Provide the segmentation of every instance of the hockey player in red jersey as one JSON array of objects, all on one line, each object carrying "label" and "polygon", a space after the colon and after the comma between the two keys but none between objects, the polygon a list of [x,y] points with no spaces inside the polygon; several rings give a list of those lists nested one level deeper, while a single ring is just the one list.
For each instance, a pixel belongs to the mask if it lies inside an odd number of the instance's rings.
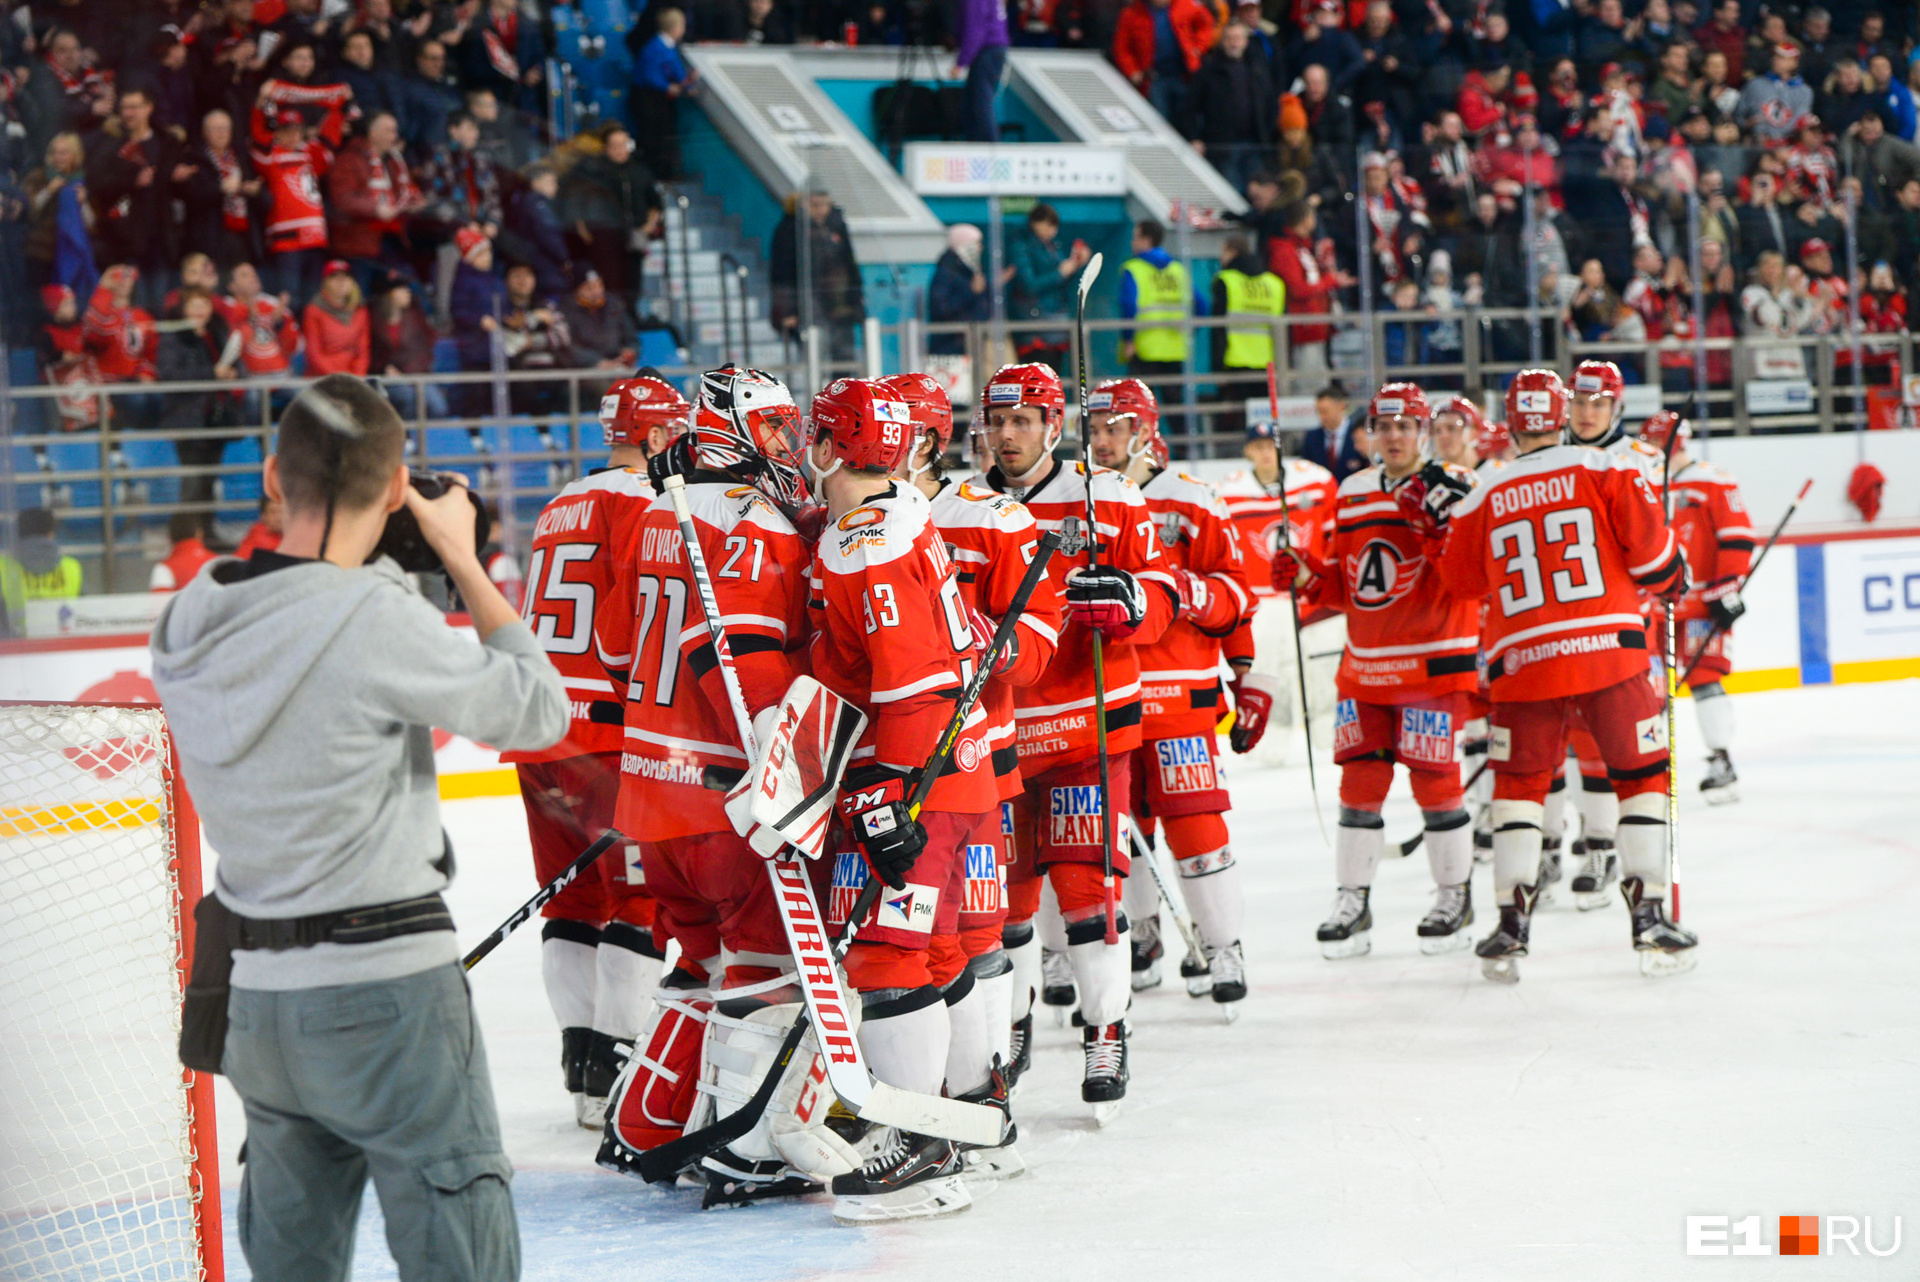
[{"label": "hockey player in red jersey", "polygon": [[[638,846],[645,884],[656,902],[655,938],[678,942],[681,958],[656,995],[654,1012],[609,1100],[601,1164],[627,1170],[634,1152],[740,1108],[770,1070],[783,1035],[801,1010],[788,943],[762,858],[735,830],[724,808],[724,792],[748,766],[670,500],[662,493],[649,507],[634,532],[632,592],[635,614],[616,825]],[[805,497],[800,413],[785,385],[760,371],[730,366],[705,374],[690,428],[654,466],[681,474],[748,713],[756,716],[777,706],[797,671],[789,655],[807,636],[807,547],[782,507]],[[817,1189],[816,1182],[851,1167],[850,1153],[825,1129],[822,1091],[801,1089],[817,1054],[810,1036],[790,1064],[774,1104],[746,1136],[704,1160],[708,1205]],[[697,1102],[686,1089],[697,1078]]]},{"label": "hockey player in red jersey", "polygon": [[[1250,616],[1253,600],[1238,533],[1221,498],[1206,483],[1170,466],[1153,392],[1137,378],[1105,380],[1087,399],[1094,462],[1122,473],[1138,485],[1157,527],[1167,566],[1180,591],[1181,611],[1156,642],[1136,648],[1142,670],[1142,743],[1133,756],[1130,786],[1137,835],[1151,844],[1156,822],[1164,832],[1205,956],[1181,963],[1189,992],[1227,1005],[1245,999],[1245,959],[1240,937],[1245,901],[1224,815],[1230,804],[1218,752],[1215,726],[1224,714],[1224,694],[1219,674],[1222,643]],[[1127,879],[1125,903],[1133,934],[1133,987],[1140,989],[1158,984],[1161,943],[1158,889],[1152,877],[1139,872]]]},{"label": "hockey player in red jersey", "polygon": [[1488,428],[1480,408],[1471,398],[1456,394],[1434,408],[1430,431],[1431,451],[1437,461],[1469,471],[1475,470],[1481,461],[1480,443]]},{"label": "hockey player in red jersey", "polygon": [[[966,881],[959,919],[962,946],[985,1002],[992,1051],[1001,1057],[1010,1085],[1031,1062],[1032,1005],[1040,985],[1040,951],[1032,921],[1008,922],[1005,900],[1007,870],[1010,864],[1011,801],[1021,793],[1012,690],[1032,683],[1046,671],[1058,641],[1061,614],[1053,581],[1043,578],[1021,612],[1012,649],[986,688],[987,740],[996,776],[998,806],[968,839]],[[1036,553],[1040,532],[1030,512],[1016,500],[970,481],[955,481],[944,476],[944,459],[953,435],[951,404],[940,384],[922,373],[881,379],[882,386],[908,405],[914,426],[914,446],[896,472],[930,500],[934,522],[953,559],[963,601],[978,618],[976,631],[989,637],[1009,608]],[[970,1092],[987,1079],[990,1060],[966,1055],[961,1024],[956,1018],[947,1087],[955,1094]],[[971,1167],[990,1162],[1002,1174],[1011,1164],[1007,1154],[968,1154]]]},{"label": "hockey player in red jersey", "polygon": [[[976,706],[917,816],[908,808],[918,772],[933,756],[971,667],[985,649],[925,495],[893,474],[916,444],[911,410],[878,381],[843,378],[813,399],[808,463],[828,518],[810,568],[814,632],[808,658],[820,684],[865,711],[869,721],[842,782],[838,809],[848,836],[834,862],[828,928],[846,921],[868,879],[877,875],[888,887],[859,927],[844,961],[848,985],[863,997],[859,1039],[875,1077],[890,1085],[932,1096],[940,1093],[1009,1110],[1005,1074],[991,1056],[985,1008],[959,934],[970,838],[997,812],[998,786],[986,737],[987,713]],[[877,1138],[866,1163],[833,1179],[836,1220],[856,1222],[948,1214],[971,1204],[960,1178],[965,1158],[951,1140],[898,1130]],[[1009,1114],[1001,1147],[1015,1138]]]},{"label": "hockey player in red jersey", "polygon": [[1667,748],[1662,704],[1649,679],[1640,592],[1676,598],[1688,587],[1687,564],[1645,473],[1632,462],[1602,452],[1559,444],[1570,400],[1559,375],[1536,368],[1518,373],[1507,391],[1507,420],[1520,455],[1461,499],[1440,488],[1404,487],[1396,496],[1414,518],[1446,532],[1436,562],[1444,582],[1462,597],[1491,596],[1485,639],[1491,686],[1495,882],[1500,926],[1476,947],[1489,978],[1515,979],[1514,961],[1528,951],[1532,910],[1538,895],[1544,804],[1553,777],[1564,760],[1568,728],[1575,715],[1592,731],[1621,807],[1619,849],[1635,947],[1649,972],[1681,968],[1698,940],[1669,919],[1666,910]]},{"label": "hockey player in red jersey", "polygon": [[1682,671],[1700,655],[1688,679],[1704,745],[1709,749],[1708,773],[1699,788],[1711,805],[1737,800],[1737,777],[1729,755],[1734,726],[1734,711],[1722,681],[1731,672],[1730,637],[1732,626],[1746,611],[1739,592],[1752,564],[1757,540],[1735,478],[1724,469],[1689,454],[1690,423],[1673,411],[1661,411],[1645,422],[1639,440],[1664,454],[1669,436],[1676,434],[1670,456],[1672,524],[1692,567],[1696,567],[1696,584],[1678,606],[1676,620],[1681,630],[1678,660]]},{"label": "hockey player in red jersey", "polygon": [[[1180,598],[1139,489],[1115,473],[1062,462],[1051,454],[1063,434],[1064,394],[1057,373],[1042,364],[1018,364],[999,369],[981,391],[993,463],[986,484],[1025,503],[1042,530],[1061,530],[1070,519],[1083,537],[1100,540],[1098,569],[1089,568],[1085,549],[1056,555],[1047,572],[1063,598],[1066,623],[1056,652],[1043,677],[1015,693],[1023,792],[1014,805],[1015,870],[1009,880],[1009,922],[1031,921],[1039,907],[1042,875],[1052,884],[1066,927],[1067,953],[1084,1023],[1082,1096],[1102,1114],[1125,1094],[1127,1076],[1125,1015],[1130,995],[1130,940],[1124,912],[1118,914],[1118,943],[1105,943],[1107,908],[1101,839],[1101,806],[1111,817],[1113,868],[1123,878],[1130,869],[1125,818],[1131,809],[1129,755],[1141,742],[1140,648],[1157,641],[1177,612]],[[1105,715],[1112,795],[1099,796],[1091,633],[1097,627],[1108,644],[1104,648]],[[1090,490],[1099,529],[1084,529]]]},{"label": "hockey player in red jersey", "polygon": [[[1484,468],[1497,469],[1511,445],[1503,424],[1489,425],[1475,399],[1456,393],[1434,409],[1430,438],[1436,460],[1474,473]],[[1463,773],[1468,781],[1466,806],[1474,821],[1473,843],[1480,859],[1491,858],[1491,828],[1487,821],[1493,781],[1485,766],[1488,741],[1487,705],[1483,673],[1462,697],[1464,704],[1459,730]],[[1478,611],[1483,616],[1486,605],[1482,601]]]},{"label": "hockey player in red jersey", "polygon": [[[632,558],[635,531],[654,496],[645,472],[649,441],[683,431],[691,407],[676,389],[655,376],[615,382],[603,399],[599,416],[609,449],[609,465],[568,485],[548,503],[535,523],[524,615],[567,685],[572,713],[570,733],[546,751],[502,754],[518,771],[539,885],[550,881],[616,821],[623,725],[635,627]],[[562,1031],[562,1065],[580,1124],[597,1131],[603,1123],[607,1096],[637,1035],[662,954],[652,938],[653,904],[643,888],[638,848],[622,842],[542,907],[542,970],[548,998]]]},{"label": "hockey player in red jersey", "polygon": [[1323,955],[1334,960],[1371,951],[1371,882],[1385,847],[1382,811],[1397,763],[1407,768],[1412,791],[1424,817],[1424,840],[1436,889],[1433,906],[1416,928],[1422,952],[1448,952],[1472,942],[1464,930],[1474,920],[1471,899],[1472,841],[1457,753],[1457,733],[1478,678],[1479,601],[1454,593],[1434,573],[1423,528],[1403,508],[1402,490],[1458,497],[1472,488],[1471,472],[1424,456],[1432,414],[1423,391],[1409,382],[1383,384],[1367,407],[1377,461],[1341,483],[1325,562],[1298,552],[1304,600],[1344,612],[1349,637],[1338,674],[1333,757],[1342,769],[1335,855],[1338,890],[1330,917],[1316,931]]}]

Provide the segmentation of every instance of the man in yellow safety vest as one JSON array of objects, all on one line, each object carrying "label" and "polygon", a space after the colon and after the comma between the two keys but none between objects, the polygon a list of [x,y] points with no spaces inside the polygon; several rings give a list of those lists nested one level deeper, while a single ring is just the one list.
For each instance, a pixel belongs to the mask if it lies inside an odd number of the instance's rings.
[{"label": "man in yellow safety vest", "polygon": [[1158,221],[1148,219],[1137,222],[1132,241],[1133,256],[1123,264],[1120,278],[1119,313],[1122,319],[1141,321],[1139,328],[1122,332],[1121,354],[1131,374],[1149,381],[1163,410],[1163,430],[1174,441],[1190,430],[1183,416],[1173,415],[1169,409],[1185,400],[1180,382],[1189,354],[1187,322],[1195,315],[1206,314],[1206,304],[1195,295],[1188,270],[1162,247],[1166,230]]},{"label": "man in yellow safety vest", "polygon": [[[1265,371],[1275,357],[1274,319],[1283,314],[1286,288],[1280,278],[1268,270],[1243,236],[1231,235],[1222,242],[1221,267],[1211,286],[1212,314],[1228,318],[1228,326],[1212,331],[1213,368],[1224,376],[1218,385],[1218,398],[1235,404],[1267,395]],[[1220,416],[1219,431],[1243,431],[1246,419],[1239,410],[1232,410]]]},{"label": "man in yellow safety vest", "polygon": [[17,538],[12,552],[0,554],[0,625],[0,635],[25,636],[26,601],[78,597],[82,586],[82,568],[76,558],[63,554],[54,538],[57,523],[52,512],[44,508],[22,509],[17,520]]}]

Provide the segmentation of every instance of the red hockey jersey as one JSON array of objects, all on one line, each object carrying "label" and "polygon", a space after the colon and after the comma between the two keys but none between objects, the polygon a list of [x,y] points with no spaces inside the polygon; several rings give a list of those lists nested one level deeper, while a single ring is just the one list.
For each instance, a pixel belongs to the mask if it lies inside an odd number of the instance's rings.
[{"label": "red hockey jersey", "polygon": [[[826,687],[864,710],[870,721],[851,758],[854,764],[874,763],[901,770],[917,769],[932,757],[969,673],[976,645],[957,576],[926,497],[902,482],[849,512],[823,530],[810,570],[816,628],[809,651],[813,675]],[[1000,795],[987,739],[988,710],[977,704],[963,725],[949,765],[929,794],[924,811],[981,814],[993,809]]]},{"label": "red hockey jersey", "polygon": [[1484,480],[1454,508],[1450,529],[1436,563],[1444,582],[1461,598],[1492,597],[1484,635],[1493,702],[1536,701],[1598,690],[1649,670],[1639,601],[1641,591],[1662,592],[1684,571],[1683,556],[1662,512],[1658,494],[1636,462],[1619,455],[1577,446],[1550,446],[1521,456]]},{"label": "red hockey jersey", "polygon": [[1302,594],[1306,603],[1333,608],[1346,616],[1348,637],[1335,683],[1341,697],[1382,704],[1423,699],[1477,687],[1481,600],[1452,593],[1427,561],[1432,546],[1407,520],[1379,465],[1349,475],[1339,488],[1325,574],[1310,581]]},{"label": "red hockey jersey", "polygon": [[[651,503],[635,530],[633,595],[636,619],[627,697],[617,827],[643,842],[733,830],[724,810],[724,793],[704,787],[708,766],[725,775],[745,770],[747,760],[719,670],[673,509],[665,495]],[[749,714],[777,704],[791,685],[796,670],[788,651],[806,636],[808,548],[787,517],[753,487],[696,480],[686,492]]]},{"label": "red hockey jersey", "polygon": [[[996,626],[1003,619],[1034,556],[1041,533],[1030,511],[1016,500],[968,481],[947,481],[931,501],[933,519],[955,565],[963,601]],[[1013,688],[1032,684],[1044,674],[1056,651],[1061,623],[1059,598],[1051,577],[1041,579],[1019,619],[1016,632],[1017,656],[1012,668],[990,681],[982,698],[988,717],[987,740],[1002,800],[1017,795],[1021,787],[1016,738]]]},{"label": "red hockey jersey", "polygon": [[300,148],[284,148],[277,145],[253,152],[254,165],[265,186],[268,211],[265,223],[267,247],[271,253],[320,248],[328,244],[326,213],[320,182],[332,163],[332,152],[322,141],[314,140]]},{"label": "red hockey jersey", "polygon": [[1250,617],[1254,602],[1238,532],[1222,499],[1209,484],[1171,467],[1150,478],[1141,490],[1169,563],[1204,577],[1209,594],[1204,609],[1186,612],[1172,621],[1158,640],[1139,649],[1143,705],[1143,736],[1149,740],[1209,733],[1224,714],[1219,672],[1223,641]]},{"label": "red hockey jersey", "polygon": [[[1248,470],[1232,473],[1221,481],[1218,492],[1239,534],[1246,565],[1246,577],[1255,595],[1262,599],[1276,595],[1272,582],[1272,561],[1279,545],[1282,514],[1281,485],[1266,486]],[[1324,559],[1326,535],[1332,524],[1336,484],[1331,471],[1304,459],[1287,459],[1282,471],[1286,512],[1293,545]]]},{"label": "red hockey jersey", "polygon": [[549,502],[536,520],[522,613],[567,686],[572,720],[568,733],[556,746],[540,751],[502,753],[503,762],[539,762],[621,750],[635,625],[633,555],[636,530],[652,503],[655,494],[643,470],[609,467],[572,482]]},{"label": "red hockey jersey", "polygon": [[[1139,650],[1159,639],[1177,612],[1178,593],[1165,563],[1153,519],[1138,488],[1118,473],[1096,468],[1092,483],[1101,563],[1127,570],[1142,581],[1148,606],[1141,626],[1124,643],[1103,645],[1108,741],[1110,752],[1125,752],[1139,745],[1141,719]],[[1054,656],[1042,678],[1015,691],[1020,767],[1027,776],[1090,757],[1095,751],[1094,692],[1091,637],[1085,625],[1067,621]],[[1077,522],[1084,539],[1088,483],[1083,464],[1056,461],[1047,476],[1020,497],[1042,531],[1060,530],[1069,518]],[[1086,549],[1069,555],[1064,548],[1050,561],[1048,575],[1057,591],[1069,572],[1089,564]],[[995,467],[986,477],[992,488],[1005,492],[1005,477]]]},{"label": "red hockey jersey", "polygon": [[230,296],[218,300],[219,308],[230,329],[242,337],[241,362],[246,373],[255,376],[285,373],[289,371],[291,357],[300,345],[301,332],[292,315],[275,296],[260,294],[246,304]]},{"label": "red hockey jersey", "polygon": [[1695,578],[1677,613],[1684,619],[1708,617],[1702,593],[1714,582],[1729,578],[1739,579],[1749,573],[1756,548],[1756,535],[1733,475],[1705,460],[1690,460],[1675,473],[1671,488],[1672,524]]}]

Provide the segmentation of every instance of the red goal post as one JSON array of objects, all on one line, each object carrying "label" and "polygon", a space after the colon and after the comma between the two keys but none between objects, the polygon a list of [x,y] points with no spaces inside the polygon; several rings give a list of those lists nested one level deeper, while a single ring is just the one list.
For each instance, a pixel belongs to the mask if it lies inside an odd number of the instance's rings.
[{"label": "red goal post", "polygon": [[198,822],[184,787],[163,710],[153,704],[0,702],[0,1046],[0,1274],[24,1280],[67,1276],[224,1279],[213,1081],[180,1065],[177,1046],[202,876]]}]

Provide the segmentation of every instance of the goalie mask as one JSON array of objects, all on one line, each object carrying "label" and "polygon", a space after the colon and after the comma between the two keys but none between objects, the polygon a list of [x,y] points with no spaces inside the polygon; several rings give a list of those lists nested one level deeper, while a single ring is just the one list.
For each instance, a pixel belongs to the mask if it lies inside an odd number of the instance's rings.
[{"label": "goalie mask", "polygon": [[728,365],[703,375],[700,399],[692,420],[693,451],[699,467],[723,472],[755,485],[777,503],[795,505],[807,495],[801,413],[785,384],[762,371]]}]

